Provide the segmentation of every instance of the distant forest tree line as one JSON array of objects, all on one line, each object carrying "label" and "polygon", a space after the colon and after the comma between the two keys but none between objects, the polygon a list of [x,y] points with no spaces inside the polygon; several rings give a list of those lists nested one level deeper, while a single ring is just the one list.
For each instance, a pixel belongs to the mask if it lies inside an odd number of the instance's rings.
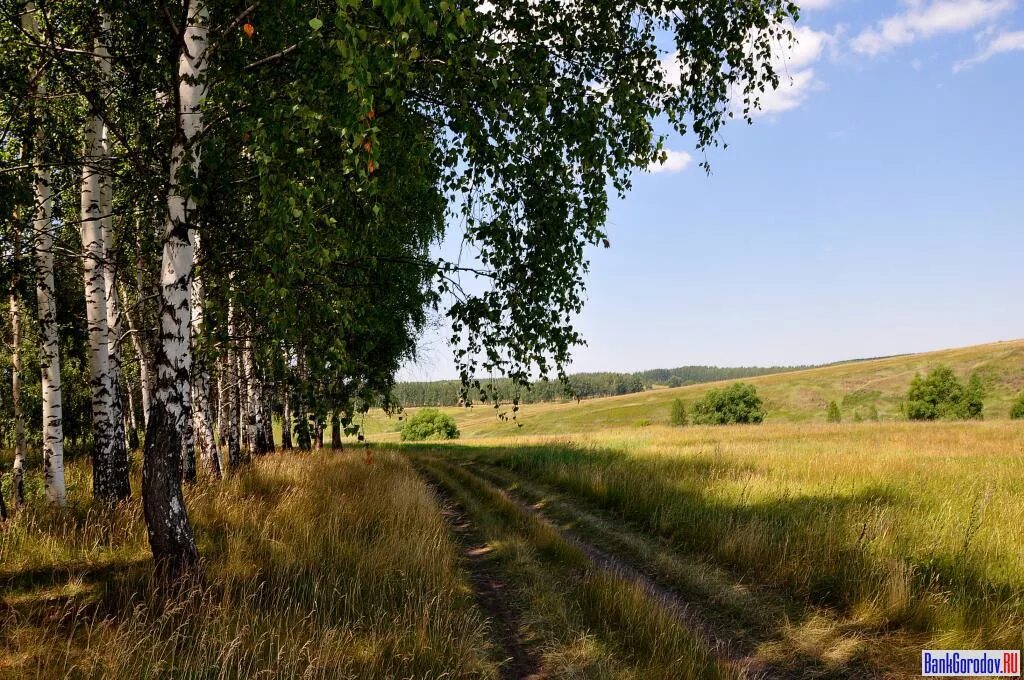
[{"label": "distant forest tree line", "polygon": [[[515,399],[524,404],[622,395],[641,392],[657,386],[673,387],[758,376],[804,369],[811,366],[740,367],[684,366],[675,368],[655,369],[631,373],[601,372],[571,374],[568,378],[568,386],[556,381],[537,380],[531,383],[528,388],[518,387],[508,379],[496,379],[484,382],[479,389],[470,389],[468,396],[471,402],[481,401],[485,392],[502,400],[510,401]],[[401,382],[396,384],[392,393],[395,401],[406,407],[437,406],[456,406],[464,401],[463,385],[458,379],[437,381]]]}]

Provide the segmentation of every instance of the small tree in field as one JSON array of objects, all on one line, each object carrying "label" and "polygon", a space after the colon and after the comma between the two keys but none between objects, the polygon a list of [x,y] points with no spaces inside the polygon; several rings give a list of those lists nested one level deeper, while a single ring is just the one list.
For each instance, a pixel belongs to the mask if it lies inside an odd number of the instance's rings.
[{"label": "small tree in field", "polygon": [[841,422],[841,414],[837,401],[833,400],[828,403],[826,418],[827,422],[834,423]]},{"label": "small tree in field", "polygon": [[670,417],[670,423],[674,426],[685,426],[689,424],[689,419],[685,403],[680,398],[673,399]]},{"label": "small tree in field", "polygon": [[984,387],[979,376],[973,374],[966,388],[949,367],[939,366],[929,372],[925,378],[917,374],[912,381],[904,407],[908,420],[958,420],[982,418],[983,408]]},{"label": "small tree in field", "polygon": [[409,419],[401,431],[401,437],[402,441],[444,440],[458,438],[460,434],[455,422],[451,416],[436,409],[422,409]]},{"label": "small tree in field", "polygon": [[697,424],[711,425],[716,424],[761,423],[765,415],[762,399],[757,395],[755,386],[745,383],[735,383],[721,390],[712,390],[694,404],[692,410],[692,423]]},{"label": "small tree in field", "polygon": [[1011,406],[1010,415],[1010,419],[1024,419],[1024,391],[1017,398]]}]

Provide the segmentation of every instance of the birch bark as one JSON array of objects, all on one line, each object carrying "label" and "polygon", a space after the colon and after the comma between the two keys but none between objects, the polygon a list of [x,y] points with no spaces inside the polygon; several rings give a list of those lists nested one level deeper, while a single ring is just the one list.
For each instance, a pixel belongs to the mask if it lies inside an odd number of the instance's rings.
[{"label": "birch bark", "polygon": [[[39,326],[42,405],[42,445],[45,494],[48,502],[59,505],[66,504],[66,492],[63,457],[62,388],[55,291],[53,243],[55,228],[52,217],[51,173],[44,157],[46,134],[41,125],[37,125],[34,135],[33,154],[33,223],[37,308]],[[35,4],[31,2],[26,5],[22,20],[23,30],[30,35],[39,35]],[[41,72],[35,87],[36,97],[41,100],[46,95],[46,82]]]},{"label": "birch bark", "polygon": [[[91,103],[85,129],[85,159],[82,170],[80,230],[83,253],[83,267],[89,343],[93,447],[93,493],[95,498],[112,504],[130,495],[126,474],[121,478],[120,462],[126,455],[119,425],[120,415],[115,413],[115,397],[116,385],[112,382],[105,282],[105,249],[102,234],[103,207],[102,180],[106,163],[102,113],[98,108],[97,96]],[[94,39],[94,57],[101,79],[109,73],[110,62],[104,39],[110,22],[101,14],[99,35]]]},{"label": "birch bark", "polygon": [[200,233],[196,230],[192,230],[194,246],[193,276],[191,290],[192,319],[191,334],[194,357],[191,391],[193,411],[193,419],[192,426],[194,447],[215,478],[221,478],[220,456],[214,438],[212,417],[210,411],[210,381],[206,349],[204,344],[203,331],[205,320],[205,290],[201,273],[196,264],[202,261]]},{"label": "birch bark", "polygon": [[[21,406],[21,376],[22,368],[20,348],[21,343],[20,320],[21,312],[17,295],[13,290],[10,296],[10,308],[12,328],[12,399],[13,415],[15,423],[15,453],[12,471],[12,506],[17,507],[24,504],[24,475],[26,448],[24,419]],[[16,241],[15,252],[21,247]]]},{"label": "birch bark", "polygon": [[206,85],[208,10],[203,0],[184,0],[185,22],[178,63],[176,129],[172,147],[167,201],[168,215],[164,228],[161,278],[160,340],[156,347],[156,385],[152,396],[143,465],[143,509],[158,576],[166,580],[176,580],[196,569],[198,560],[194,537],[181,490],[182,449],[186,432],[191,432],[190,377],[192,363],[189,326],[191,321],[190,290],[194,251],[190,236],[190,213],[195,206],[188,197],[184,169],[189,168],[194,177],[198,172],[200,149],[196,138],[202,127],[202,107]]}]

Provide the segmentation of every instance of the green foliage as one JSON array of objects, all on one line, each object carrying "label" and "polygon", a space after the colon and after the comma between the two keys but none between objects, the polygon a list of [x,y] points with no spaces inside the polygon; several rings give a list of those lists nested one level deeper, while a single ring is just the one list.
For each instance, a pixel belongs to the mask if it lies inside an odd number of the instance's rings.
[{"label": "green foliage", "polygon": [[1010,419],[1024,419],[1024,392],[1022,392],[1013,403],[1010,410]]},{"label": "green foliage", "polygon": [[[483,382],[479,388],[469,389],[468,396],[470,403],[486,397],[514,400],[521,404],[559,401],[571,398],[581,399],[638,393],[657,385],[674,387],[805,369],[809,366],[746,367],[684,366],[675,368],[649,370],[632,373],[598,372],[571,374],[567,376],[567,384],[560,381],[536,380],[524,388],[507,379],[496,379]],[[464,393],[462,383],[457,380],[397,383],[391,393],[395,401],[404,406],[456,406],[461,404]]]},{"label": "green foliage", "polygon": [[745,423],[761,423],[765,416],[762,400],[758,396],[753,385],[745,383],[735,383],[723,389],[711,390],[701,399],[694,403],[692,410],[692,422],[696,424],[711,425]]},{"label": "green foliage", "polygon": [[879,419],[879,414],[877,406],[874,404],[870,404],[868,408],[868,414],[867,416],[868,420],[875,421],[877,422]]},{"label": "green foliage", "polygon": [[406,441],[439,440],[455,439],[460,436],[454,419],[449,415],[437,410],[437,409],[421,409],[409,419],[401,430],[401,440]]},{"label": "green foliage", "polygon": [[670,418],[670,424],[677,426],[685,426],[689,424],[689,418],[685,404],[681,399],[677,398],[672,403]]},{"label": "green foliage", "polygon": [[952,420],[981,419],[983,412],[984,385],[978,375],[972,375],[966,387],[948,366],[939,366],[931,370],[924,379],[918,374],[913,379],[904,404],[904,413],[909,420]]},{"label": "green foliage", "polygon": [[842,418],[839,406],[835,400],[833,400],[828,403],[826,418],[827,422],[834,423],[841,422]]}]

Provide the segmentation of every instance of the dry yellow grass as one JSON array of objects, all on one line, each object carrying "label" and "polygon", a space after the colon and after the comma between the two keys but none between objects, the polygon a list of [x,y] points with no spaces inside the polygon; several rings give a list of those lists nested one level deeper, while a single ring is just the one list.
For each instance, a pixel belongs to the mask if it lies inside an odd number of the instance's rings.
[{"label": "dry yellow grass", "polygon": [[[206,586],[170,603],[155,601],[144,528],[137,500],[114,512],[94,510],[79,492],[66,512],[29,507],[0,531],[0,677],[196,677],[219,678],[283,677],[338,678],[436,677],[446,673],[467,677],[496,677],[484,616],[474,606],[446,526],[431,493],[401,457],[382,453],[369,467],[358,457],[325,455],[260,458],[252,468],[218,485],[200,484],[186,494],[204,560]],[[84,465],[72,467],[77,480],[86,482]]]},{"label": "dry yellow grass", "polygon": [[[754,584],[778,589],[806,607],[806,616],[791,625],[789,651],[802,645],[841,658],[892,652],[909,659],[919,646],[1013,648],[1021,646],[1024,627],[1024,508],[1018,492],[1024,484],[1024,426],[1014,421],[958,423],[767,424],[762,426],[605,428],[586,433],[494,439],[480,438],[446,446],[442,455],[474,459],[544,483],[597,506],[650,534],[665,537],[679,554],[701,556]],[[832,612],[822,620],[815,611]]]}]

